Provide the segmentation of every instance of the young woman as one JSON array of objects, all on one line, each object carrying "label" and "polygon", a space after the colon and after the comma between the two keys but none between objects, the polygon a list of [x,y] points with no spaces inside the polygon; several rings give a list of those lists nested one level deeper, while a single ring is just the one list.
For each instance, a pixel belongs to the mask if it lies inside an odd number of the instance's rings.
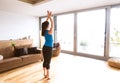
[{"label": "young woman", "polygon": [[[53,36],[52,36],[54,29],[54,25],[53,27],[54,23],[53,25],[53,20],[51,16],[52,16],[52,12],[48,11],[47,12],[47,17],[46,21],[42,23],[42,37],[43,35],[45,39],[45,43],[42,50],[43,52],[43,56],[44,60],[43,65],[44,77],[48,79],[49,81],[50,77],[49,79],[49,73],[50,65],[52,54],[53,40]],[[50,20],[51,27],[50,25],[49,27],[49,23],[48,20]]]}]

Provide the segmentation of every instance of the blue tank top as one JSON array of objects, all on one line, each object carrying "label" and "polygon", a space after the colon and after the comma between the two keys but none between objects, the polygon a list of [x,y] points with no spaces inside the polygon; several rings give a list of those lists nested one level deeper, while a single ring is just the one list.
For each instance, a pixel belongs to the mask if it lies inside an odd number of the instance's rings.
[{"label": "blue tank top", "polygon": [[44,35],[45,39],[45,44],[44,45],[46,46],[53,47],[53,38],[52,34],[48,34],[48,30],[45,31],[45,37]]}]

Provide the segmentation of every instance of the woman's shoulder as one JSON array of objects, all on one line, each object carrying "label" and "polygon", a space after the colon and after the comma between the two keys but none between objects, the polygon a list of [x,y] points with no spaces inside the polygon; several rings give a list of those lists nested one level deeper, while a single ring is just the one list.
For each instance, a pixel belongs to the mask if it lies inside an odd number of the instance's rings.
[{"label": "woman's shoulder", "polygon": [[53,34],[49,34],[49,30],[46,30],[46,34],[51,35]]}]

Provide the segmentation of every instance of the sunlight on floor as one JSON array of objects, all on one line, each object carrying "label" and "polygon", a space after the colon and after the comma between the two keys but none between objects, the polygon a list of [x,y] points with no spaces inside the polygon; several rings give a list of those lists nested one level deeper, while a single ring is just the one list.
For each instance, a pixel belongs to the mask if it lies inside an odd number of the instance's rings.
[{"label": "sunlight on floor", "polygon": [[61,53],[60,56],[56,57],[57,58],[52,58],[51,65],[50,74],[51,79],[49,80],[43,79],[42,62],[39,62],[26,66],[10,71],[7,72],[0,75],[0,79],[1,79],[0,83],[4,82],[2,83],[120,83],[120,78],[119,80],[120,74],[120,70],[118,69],[114,69],[109,67],[106,62],[98,60],[88,58],[66,54]]},{"label": "sunlight on floor", "polygon": [[52,83],[76,83],[80,82],[85,83],[105,83],[103,82],[110,83],[120,83],[119,77],[120,75],[120,70],[117,70],[109,68],[106,62],[98,60],[87,58],[76,56],[72,56],[67,54],[63,54],[63,55],[59,57],[59,60],[62,60],[57,62],[59,63],[55,64],[59,66],[56,66],[56,71],[51,69],[51,71],[56,73],[56,77],[55,82],[53,80]]}]

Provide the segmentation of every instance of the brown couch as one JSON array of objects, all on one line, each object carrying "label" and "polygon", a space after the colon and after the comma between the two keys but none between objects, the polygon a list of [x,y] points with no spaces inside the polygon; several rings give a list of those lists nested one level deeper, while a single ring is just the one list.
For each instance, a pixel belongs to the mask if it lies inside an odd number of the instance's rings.
[{"label": "brown couch", "polygon": [[34,54],[28,54],[20,56],[16,56],[14,52],[15,52],[15,50],[13,46],[12,47],[12,43],[14,43],[16,47],[24,47],[28,48],[32,47],[33,40],[31,39],[26,39],[22,40],[8,40],[0,41],[0,55],[4,56],[3,57],[3,60],[0,60],[0,73],[14,68],[26,65],[31,63],[36,62],[41,60],[41,56],[40,52],[38,52]]}]

